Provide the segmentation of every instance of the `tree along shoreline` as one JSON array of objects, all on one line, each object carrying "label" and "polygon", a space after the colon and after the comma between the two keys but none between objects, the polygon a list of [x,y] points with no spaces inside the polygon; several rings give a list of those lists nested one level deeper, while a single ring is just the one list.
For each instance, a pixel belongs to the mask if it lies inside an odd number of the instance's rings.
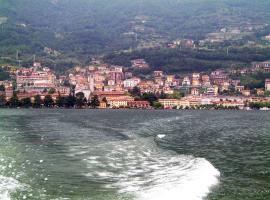
[{"label": "tree along shoreline", "polygon": [[[143,98],[140,98],[140,100],[144,100],[149,102],[150,106],[149,108],[143,108],[139,107],[137,108],[126,106],[115,107],[111,107],[108,103],[106,98],[103,98],[101,103],[97,95],[93,96],[90,100],[87,100],[82,92],[77,93],[76,95],[72,94],[64,97],[59,94],[54,100],[50,94],[48,94],[43,98],[39,95],[34,96],[33,98],[27,97],[20,99],[15,91],[12,96],[8,101],[5,97],[6,96],[0,95],[0,108],[16,108],[27,109],[31,108],[36,109],[146,109],[173,110],[171,109],[177,110],[175,109],[182,110],[240,110],[239,106],[227,106],[211,104],[206,105],[202,105],[183,107],[182,106],[178,107],[173,107],[167,108],[162,105],[157,97],[150,94],[146,95],[148,96],[143,95]],[[242,110],[270,110],[270,102],[257,102],[255,103],[251,102]],[[106,106],[100,106],[102,101]]]},{"label": "tree along shoreline", "polygon": [[79,108],[73,107],[75,108],[51,107],[52,108],[44,107],[37,108],[31,107],[27,108],[21,107],[14,108],[8,107],[0,107],[0,110],[98,110],[102,111],[109,110],[143,110],[147,111],[151,110],[152,111],[156,110],[161,111],[202,111],[238,111],[242,112],[249,111],[270,111],[270,109],[247,109],[229,108],[210,109],[202,109],[194,108],[196,109],[191,108],[179,109],[175,109],[153,108]]},{"label": "tree along shoreline", "polygon": [[194,110],[203,111],[207,110],[210,111],[257,111],[264,111],[269,110],[270,112],[270,107],[245,107],[243,110],[238,107],[231,106],[231,107],[220,106],[214,105],[216,106],[208,106],[210,105],[204,106],[199,106],[193,107],[195,106],[188,107],[182,108],[184,107],[176,108],[177,107],[171,108],[166,108],[162,107],[156,108],[154,107],[146,108],[116,107],[109,107],[105,108],[95,107],[96,108],[90,107],[75,107],[77,106],[71,107],[59,107],[55,106],[49,107],[43,105],[39,107],[32,107],[34,106],[28,107],[16,107],[0,106],[0,109],[7,110],[12,110],[16,109],[21,110],[159,110],[170,111],[174,110],[185,111],[190,111]]}]

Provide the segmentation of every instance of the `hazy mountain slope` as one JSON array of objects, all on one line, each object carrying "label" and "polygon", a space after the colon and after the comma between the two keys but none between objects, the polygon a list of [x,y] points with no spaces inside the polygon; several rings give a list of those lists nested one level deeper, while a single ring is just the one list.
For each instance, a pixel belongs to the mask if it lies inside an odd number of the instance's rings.
[{"label": "hazy mountain slope", "polygon": [[[136,46],[140,40],[148,40],[160,38],[171,39],[182,37],[198,39],[202,38],[206,34],[217,29],[230,25],[238,26],[242,24],[261,24],[268,23],[270,19],[270,1],[266,0],[255,1],[253,0],[97,0],[0,0],[0,21],[1,25],[0,38],[0,56],[13,56],[16,50],[20,50],[22,55],[27,55],[35,53],[45,56],[43,52],[44,47],[49,47],[68,55],[80,57],[121,49],[125,49]],[[138,41],[135,40],[135,36],[123,33],[137,32]],[[2,22],[1,19],[7,19]]]}]

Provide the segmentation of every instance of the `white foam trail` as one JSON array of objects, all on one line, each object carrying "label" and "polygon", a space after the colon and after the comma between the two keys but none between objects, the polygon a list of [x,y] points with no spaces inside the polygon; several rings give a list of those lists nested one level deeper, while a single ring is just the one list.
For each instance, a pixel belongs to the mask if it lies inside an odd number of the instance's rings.
[{"label": "white foam trail", "polygon": [[[186,171],[184,176],[180,177],[177,169],[170,171],[170,175],[167,177],[160,177],[160,182],[165,182],[162,184],[155,185],[148,189],[137,192],[137,199],[140,200],[196,200],[200,200],[206,197],[210,191],[211,187],[218,184],[218,177],[220,176],[220,172],[211,165],[207,160],[203,159],[198,159],[196,165],[191,169]],[[167,180],[172,175],[179,178],[179,179],[171,182]]]},{"label": "white foam trail", "polygon": [[[146,136],[155,136],[160,139],[168,136],[164,134],[158,134],[170,130],[175,130],[175,123],[167,124],[167,120],[178,121],[180,118],[171,118],[167,119],[163,119],[155,123],[149,122],[145,122],[141,128],[133,130],[126,130],[123,134],[129,135],[129,140],[121,141],[106,141],[106,143],[90,146],[81,146],[71,149],[71,156],[82,155],[82,159],[86,164],[90,172],[84,175],[105,184],[103,187],[117,189],[120,195],[131,195],[137,200],[201,200],[207,196],[210,192],[212,187],[218,184],[220,173],[210,162],[203,158],[196,158],[192,156],[184,155],[180,155],[174,152],[158,148],[152,137],[145,137]],[[138,137],[140,133],[144,133],[144,137]]]},{"label": "white foam trail", "polygon": [[22,185],[19,183],[20,182],[12,178],[8,177],[0,176],[0,200],[11,200],[10,194],[15,191],[22,188]]},{"label": "white foam trail", "polygon": [[164,134],[160,134],[156,136],[161,139],[166,137],[166,135]]},{"label": "white foam trail", "polygon": [[203,158],[195,158],[191,156],[183,155],[178,155],[175,153],[157,149],[148,144],[145,149],[143,144],[139,145],[139,144],[133,146],[132,141],[131,143],[127,144],[115,145],[113,149],[107,144],[108,152],[104,152],[99,157],[95,157],[95,162],[92,162],[91,157],[85,160],[91,173],[87,174],[88,177],[96,178],[102,180],[107,180],[111,182],[106,185],[107,188],[117,188],[120,194],[133,194],[137,200],[201,200],[209,194],[212,187],[218,184],[220,173],[210,162]]}]

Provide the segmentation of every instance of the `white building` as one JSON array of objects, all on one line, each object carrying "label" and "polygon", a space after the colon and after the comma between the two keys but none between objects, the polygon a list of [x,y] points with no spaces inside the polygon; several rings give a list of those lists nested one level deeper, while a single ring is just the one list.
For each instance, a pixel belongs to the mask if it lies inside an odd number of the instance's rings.
[{"label": "white building", "polygon": [[182,86],[190,86],[191,84],[190,78],[187,76],[185,77],[184,78],[182,82]]},{"label": "white building", "polygon": [[265,82],[265,89],[266,91],[270,91],[270,79],[266,79]]},{"label": "white building", "polygon": [[141,80],[138,78],[133,78],[129,79],[124,80],[123,84],[124,82],[124,88],[133,88],[137,86],[140,82]]}]

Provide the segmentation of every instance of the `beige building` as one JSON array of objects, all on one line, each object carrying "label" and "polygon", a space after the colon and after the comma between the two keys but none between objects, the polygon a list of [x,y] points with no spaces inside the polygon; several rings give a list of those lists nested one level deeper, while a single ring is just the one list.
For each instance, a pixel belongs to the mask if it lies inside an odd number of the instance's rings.
[{"label": "beige building", "polygon": [[249,90],[243,90],[242,93],[243,96],[250,96],[251,95],[251,91]]},{"label": "beige building", "polygon": [[174,81],[175,77],[174,75],[167,75],[166,80],[166,81],[170,83]]},{"label": "beige building", "polygon": [[200,80],[200,74],[198,73],[193,73],[192,76],[192,86],[200,86],[201,85]]},{"label": "beige building", "polygon": [[120,96],[118,97],[107,97],[108,104],[110,108],[123,108],[128,107],[128,102],[130,101],[134,101],[134,98],[129,96]]},{"label": "beige building", "polygon": [[176,107],[178,108],[183,107],[183,108],[188,107],[190,106],[190,102],[188,100],[184,99],[159,99],[159,103],[161,103],[164,107],[165,109]]},{"label": "beige building", "polygon": [[191,91],[191,95],[198,96],[200,94],[200,90],[197,88],[192,88]]},{"label": "beige building", "polygon": [[259,88],[261,89],[256,89],[256,94],[259,96],[264,96],[265,93],[263,88]]}]

